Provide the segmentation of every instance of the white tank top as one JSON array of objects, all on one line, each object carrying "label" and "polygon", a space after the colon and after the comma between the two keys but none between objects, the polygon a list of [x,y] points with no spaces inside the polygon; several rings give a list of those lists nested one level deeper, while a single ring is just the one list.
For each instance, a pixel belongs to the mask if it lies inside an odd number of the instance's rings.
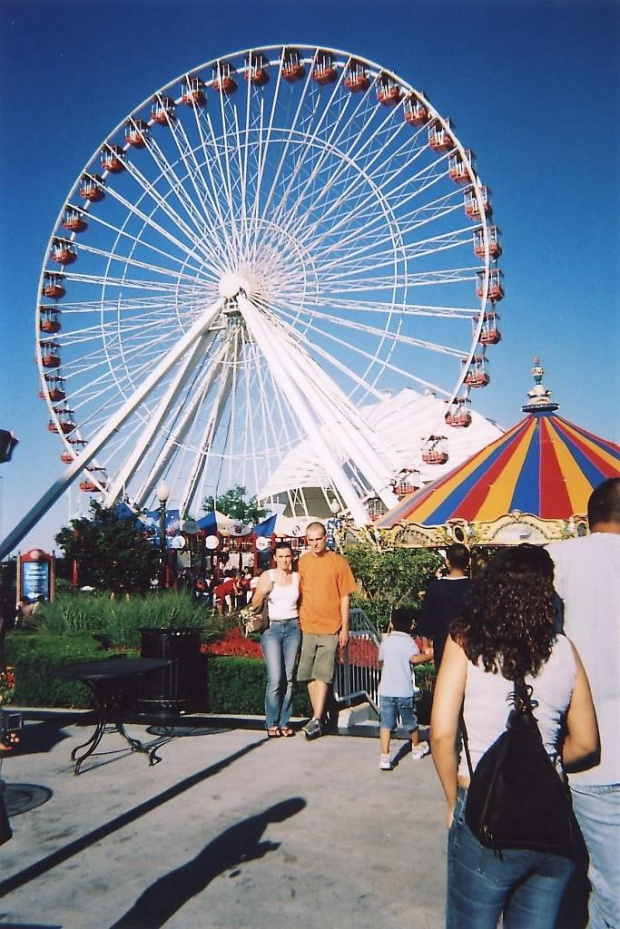
[{"label": "white tank top", "polygon": [[297,572],[292,572],[291,577],[291,584],[287,585],[277,584],[275,580],[275,569],[270,569],[269,574],[269,579],[273,585],[271,591],[268,596],[268,614],[270,621],[281,621],[298,617],[299,583],[299,576]]},{"label": "white tank top", "polygon": [[[526,676],[525,683],[533,687],[532,702],[537,701],[534,711],[545,747],[555,765],[559,767],[560,734],[564,715],[570,703],[575,682],[576,670],[574,657],[570,641],[565,636],[558,636],[554,644],[549,659],[536,677]],[[503,732],[512,703],[508,698],[513,689],[513,684],[498,673],[485,672],[482,666],[468,662],[464,706],[464,715],[473,770],[483,754]],[[464,749],[459,762],[459,775],[468,778],[469,774]]]}]

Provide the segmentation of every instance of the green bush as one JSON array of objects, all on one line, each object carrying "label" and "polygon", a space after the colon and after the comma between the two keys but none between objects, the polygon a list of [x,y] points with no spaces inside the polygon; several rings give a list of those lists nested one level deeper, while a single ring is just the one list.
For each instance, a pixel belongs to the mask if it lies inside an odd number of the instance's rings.
[{"label": "green bush", "polygon": [[60,636],[41,633],[17,633],[7,636],[5,647],[7,664],[15,667],[16,684],[12,702],[19,706],[88,708],[92,706],[92,694],[86,686],[78,682],[63,681],[54,674],[56,668],[75,662],[93,660],[111,656],[101,651],[100,645],[91,637],[83,634]]},{"label": "green bush", "polygon": [[166,592],[111,599],[108,593],[85,594],[81,593],[63,594],[58,596],[53,603],[45,604],[36,614],[37,627],[48,633],[58,634],[75,633],[88,633],[99,638],[105,646],[138,648],[140,644],[140,628],[185,628],[198,629],[205,637],[219,630],[219,620],[208,612],[185,591]]},{"label": "green bush", "polygon": [[[266,672],[264,662],[253,658],[218,656],[209,658],[207,677],[208,702],[209,712],[216,714],[233,714],[262,715],[264,711],[266,680]],[[305,685],[295,685],[293,702],[293,714],[299,716],[312,715]]]}]

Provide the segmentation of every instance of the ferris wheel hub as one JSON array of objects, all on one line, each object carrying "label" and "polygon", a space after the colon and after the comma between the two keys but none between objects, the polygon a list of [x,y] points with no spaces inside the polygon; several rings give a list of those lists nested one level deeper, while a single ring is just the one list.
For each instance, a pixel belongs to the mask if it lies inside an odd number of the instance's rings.
[{"label": "ferris wheel hub", "polygon": [[236,272],[230,272],[225,274],[220,278],[219,285],[219,292],[221,297],[225,299],[234,299],[240,292],[244,292],[249,298],[254,292],[254,285],[251,279],[246,275]]}]

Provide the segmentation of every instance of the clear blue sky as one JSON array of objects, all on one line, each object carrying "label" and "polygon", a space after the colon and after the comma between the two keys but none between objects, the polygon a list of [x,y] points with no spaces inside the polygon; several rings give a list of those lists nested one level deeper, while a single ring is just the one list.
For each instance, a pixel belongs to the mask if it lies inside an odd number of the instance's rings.
[{"label": "clear blue sky", "polygon": [[[14,430],[21,439],[12,463],[1,466],[3,536],[56,478],[60,470],[58,439],[46,432],[47,409],[38,396],[34,319],[38,281],[47,243],[65,196],[93,152],[129,111],[167,82],[210,59],[244,49],[273,44],[314,44],[340,48],[381,63],[427,94],[441,114],[453,117],[460,141],[475,150],[481,177],[492,188],[495,214],[503,233],[506,297],[501,307],[503,342],[492,351],[492,385],[475,395],[475,408],[508,428],[520,419],[534,354],[542,356],[546,386],[551,388],[565,418],[618,442],[620,381],[620,181],[620,4],[601,0],[487,0],[409,2],[357,0],[312,0],[306,3],[277,0],[229,0],[225,3],[191,0],[0,0],[0,96],[2,213],[0,217],[3,338],[1,364],[4,407],[0,427]],[[68,520],[69,502],[65,497],[19,547],[52,547],[53,533]]]}]

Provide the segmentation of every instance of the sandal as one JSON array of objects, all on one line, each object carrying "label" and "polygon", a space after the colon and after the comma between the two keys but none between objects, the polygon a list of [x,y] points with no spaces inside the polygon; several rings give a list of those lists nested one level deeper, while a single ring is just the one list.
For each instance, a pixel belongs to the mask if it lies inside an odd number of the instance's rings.
[{"label": "sandal", "polygon": [[280,730],[277,726],[267,728],[267,738],[280,738],[282,734]]},{"label": "sandal", "polygon": [[280,729],[280,733],[282,737],[287,738],[295,736],[296,734],[295,730],[287,726]]}]

